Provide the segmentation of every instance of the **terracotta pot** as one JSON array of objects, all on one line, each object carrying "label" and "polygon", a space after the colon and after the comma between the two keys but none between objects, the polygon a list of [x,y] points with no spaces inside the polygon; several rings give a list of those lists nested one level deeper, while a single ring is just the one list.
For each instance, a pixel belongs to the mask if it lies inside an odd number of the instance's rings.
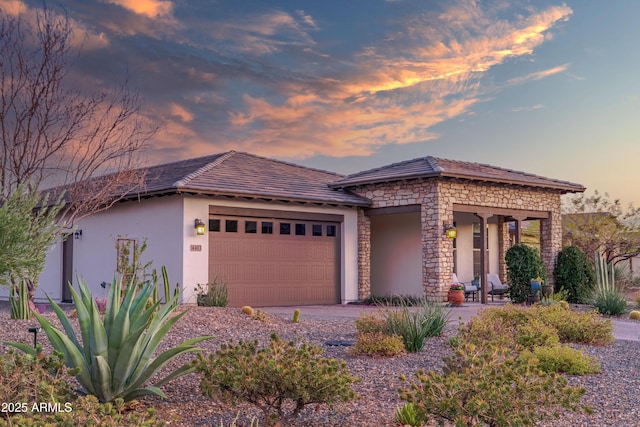
[{"label": "terracotta pot", "polygon": [[448,301],[454,306],[460,306],[463,304],[464,300],[464,290],[449,290],[448,293]]}]

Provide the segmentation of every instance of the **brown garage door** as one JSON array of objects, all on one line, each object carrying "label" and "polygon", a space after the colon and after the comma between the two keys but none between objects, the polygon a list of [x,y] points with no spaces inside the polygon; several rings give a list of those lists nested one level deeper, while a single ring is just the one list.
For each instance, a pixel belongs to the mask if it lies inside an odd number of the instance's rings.
[{"label": "brown garage door", "polygon": [[214,215],[209,218],[209,249],[210,253],[209,274],[210,280],[216,277],[225,280],[229,288],[229,306],[276,306],[330,304],[340,303],[338,257],[339,223],[323,221]]}]

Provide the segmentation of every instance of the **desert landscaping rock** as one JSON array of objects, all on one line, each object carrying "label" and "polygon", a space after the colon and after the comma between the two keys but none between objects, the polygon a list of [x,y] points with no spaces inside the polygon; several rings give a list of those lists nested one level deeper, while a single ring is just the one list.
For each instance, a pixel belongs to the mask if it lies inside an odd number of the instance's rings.
[{"label": "desert landscaping rock", "polygon": [[[349,354],[349,347],[324,345],[328,341],[354,341],[356,333],[354,319],[345,317],[327,318],[316,316],[309,318],[302,317],[299,323],[292,323],[289,317],[267,314],[268,322],[262,322],[249,317],[236,308],[191,307],[188,312],[169,333],[161,346],[161,350],[179,343],[186,339],[202,335],[212,335],[211,339],[200,344],[205,355],[218,349],[222,343],[243,340],[256,340],[262,345],[268,344],[270,333],[275,332],[283,339],[308,341],[323,348],[325,356],[345,359],[351,372],[362,379],[354,387],[359,399],[330,408],[324,405],[306,408],[292,425],[313,427],[332,426],[397,426],[394,417],[395,410],[402,404],[396,390],[401,384],[398,375],[412,376],[417,369],[442,370],[442,356],[451,354],[447,344],[449,338],[456,334],[457,319],[451,321],[443,336],[429,339],[421,352],[386,358],[354,357]],[[577,346],[588,354],[597,357],[602,367],[602,374],[568,378],[571,385],[583,385],[588,390],[582,401],[593,409],[593,414],[568,412],[560,414],[560,418],[538,425],[543,426],[635,426],[640,422],[640,400],[638,393],[640,386],[640,342],[617,340],[614,345],[605,347]],[[237,426],[248,426],[254,416],[259,418],[261,427],[265,425],[258,410],[249,405],[228,406],[216,400],[200,396],[198,375],[192,374],[180,378],[164,387],[167,398],[144,398],[141,405],[155,408],[159,417],[168,421],[173,426],[228,426],[239,413]],[[36,321],[10,321],[8,305],[2,303],[0,307],[0,339],[32,344],[34,338],[27,328],[38,325]],[[46,352],[52,351],[45,334],[38,334],[38,340]],[[192,360],[193,355],[185,355],[177,364]],[[49,309],[45,316],[52,319],[56,316]],[[7,347],[0,344],[0,352],[7,352]]]}]

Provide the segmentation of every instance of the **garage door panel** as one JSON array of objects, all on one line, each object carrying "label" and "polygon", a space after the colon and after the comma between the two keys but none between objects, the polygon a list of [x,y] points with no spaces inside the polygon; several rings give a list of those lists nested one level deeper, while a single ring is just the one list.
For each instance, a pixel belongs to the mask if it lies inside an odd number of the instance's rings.
[{"label": "garage door panel", "polygon": [[[229,289],[229,298],[231,306],[253,305],[257,306],[280,305],[329,304],[339,303],[339,285],[338,236],[312,236],[312,230],[318,231],[320,222],[314,221],[287,221],[291,234],[287,235],[280,234],[280,225],[277,219],[266,219],[273,224],[272,233],[263,233],[259,218],[256,228],[252,223],[250,228],[257,233],[245,233],[245,221],[256,221],[256,217],[249,219],[234,217],[237,222],[237,232],[226,232],[224,226],[218,232],[209,232],[209,248],[210,256],[209,275],[211,281],[215,276],[225,280]],[[337,229],[338,223],[322,223],[323,233],[330,224],[333,230]],[[306,229],[306,235],[295,235],[296,229],[301,230]],[[216,217],[223,225],[226,218]]]}]

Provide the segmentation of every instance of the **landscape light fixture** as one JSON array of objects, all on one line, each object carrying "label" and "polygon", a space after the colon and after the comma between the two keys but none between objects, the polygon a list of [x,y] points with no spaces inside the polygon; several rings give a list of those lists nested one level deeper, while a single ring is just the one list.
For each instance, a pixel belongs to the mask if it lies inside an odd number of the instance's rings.
[{"label": "landscape light fixture", "polygon": [[197,235],[203,235],[206,233],[206,229],[205,225],[203,221],[199,219],[195,219],[195,225],[194,225],[196,232]]},{"label": "landscape light fixture", "polygon": [[445,224],[444,227],[444,233],[447,238],[452,239],[456,239],[457,235],[457,230],[455,226],[450,224]]}]

